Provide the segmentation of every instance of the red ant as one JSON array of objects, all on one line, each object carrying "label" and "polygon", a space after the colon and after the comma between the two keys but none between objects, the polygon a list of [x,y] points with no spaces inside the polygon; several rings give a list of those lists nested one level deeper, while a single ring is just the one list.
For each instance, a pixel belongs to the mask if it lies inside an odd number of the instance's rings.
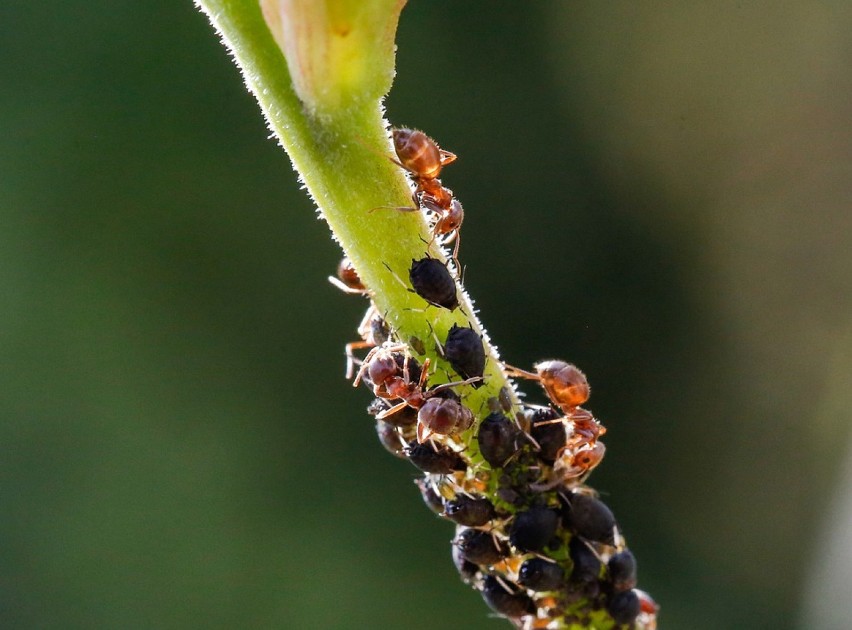
[{"label": "red ant", "polygon": [[458,253],[460,243],[459,231],[464,218],[464,211],[460,202],[455,199],[451,190],[443,186],[438,177],[443,167],[455,161],[458,156],[440,148],[437,143],[421,131],[404,128],[393,128],[392,133],[394,148],[398,159],[393,161],[409,173],[416,186],[413,196],[415,207],[393,207],[398,211],[412,212],[423,209],[437,217],[432,229],[434,239],[440,236],[449,235],[444,244],[454,242],[452,259],[459,270]]},{"label": "red ant", "polygon": [[349,258],[344,256],[338,265],[337,272],[337,277],[329,276],[328,281],[343,292],[348,294],[359,295],[368,295],[369,291],[363,283]]},{"label": "red ant", "polygon": [[361,341],[350,342],[345,345],[345,352],[347,359],[346,379],[351,379],[354,371],[354,365],[364,363],[354,355],[355,350],[369,348],[374,349],[390,339],[390,331],[387,323],[379,313],[375,306],[371,305],[366,312],[357,329]]},{"label": "red ant", "polygon": [[602,441],[591,444],[585,443],[577,449],[567,445],[558,452],[552,471],[551,480],[529,485],[534,491],[545,491],[567,482],[581,483],[602,460],[606,449]]},{"label": "red ant", "polygon": [[575,450],[584,446],[594,447],[599,437],[607,432],[606,428],[596,420],[590,411],[578,407],[566,416],[532,423],[534,427],[558,423],[563,423],[570,432],[564,447]]},{"label": "red ant", "polygon": [[[346,379],[352,378],[355,363],[361,363],[354,355],[354,350],[366,348],[373,348],[384,343],[389,338],[390,334],[387,324],[372,303],[356,329],[362,340],[346,344],[345,351],[347,359]],[[350,259],[344,256],[339,263],[337,270],[337,277],[328,276],[328,281],[345,293],[357,295],[369,295],[369,291],[361,280]]]},{"label": "red ant", "polygon": [[[357,387],[366,372],[372,385],[374,394],[379,397],[389,399],[401,399],[401,402],[377,414],[376,419],[380,420],[399,412],[408,407],[419,410],[417,434],[419,443],[425,442],[433,433],[450,434],[470,427],[473,421],[472,413],[455,401],[451,404],[428,403],[433,397],[455,386],[478,382],[481,377],[443,384],[426,390],[426,384],[430,359],[426,359],[420,369],[419,378],[415,381],[410,378],[409,365],[410,358],[407,353],[401,354],[407,346],[396,344],[385,344],[370,351],[364,361],[352,385]],[[398,364],[402,356],[402,367]]]},{"label": "red ant", "polygon": [[550,400],[566,414],[570,414],[580,405],[587,401],[590,395],[590,388],[586,377],[576,366],[560,360],[549,360],[535,364],[536,374],[504,364],[507,375],[539,381]]},{"label": "red ant", "polygon": [[398,164],[410,173],[416,185],[414,196],[416,205],[435,214],[438,218],[433,228],[433,237],[452,234],[451,239],[455,241],[453,258],[458,268],[457,257],[460,242],[459,230],[463,221],[464,213],[462,206],[453,196],[452,191],[444,187],[438,177],[443,167],[455,161],[457,156],[440,148],[437,143],[421,131],[404,128],[395,128],[392,132],[394,147],[399,160]]}]

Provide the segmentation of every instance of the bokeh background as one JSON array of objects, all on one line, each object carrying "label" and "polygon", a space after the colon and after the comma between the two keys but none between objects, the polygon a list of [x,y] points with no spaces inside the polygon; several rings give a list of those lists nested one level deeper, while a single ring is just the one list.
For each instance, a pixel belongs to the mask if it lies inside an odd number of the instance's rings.
[{"label": "bokeh background", "polygon": [[[325,282],[340,257],[213,31],[189,1],[5,3],[0,8],[0,624],[5,628],[501,628],[476,595],[458,581],[448,555],[452,528],[425,509],[413,484],[414,468],[383,453],[363,410],[369,398],[343,380],[343,353],[365,306]],[[422,128],[461,157],[444,178],[468,209],[462,250],[467,282],[493,338],[513,364],[563,356],[583,367],[594,387],[591,407],[607,426],[608,458],[591,479],[614,509],[640,564],[640,584],[662,604],[662,629],[850,628],[852,271],[852,6],[847,2],[465,2],[412,0],[400,19],[397,81],[386,104],[391,122]]]}]

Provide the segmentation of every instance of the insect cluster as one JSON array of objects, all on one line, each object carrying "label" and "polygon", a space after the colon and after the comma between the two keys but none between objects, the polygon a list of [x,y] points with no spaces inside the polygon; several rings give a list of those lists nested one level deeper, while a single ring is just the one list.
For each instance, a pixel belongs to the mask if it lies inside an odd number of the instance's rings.
[{"label": "insect cluster", "polygon": [[[453,325],[444,336],[434,334],[436,361],[425,358],[425,348],[399,338],[372,303],[357,329],[361,340],[346,345],[347,377],[368,388],[374,398],[366,410],[374,418],[380,443],[394,456],[410,461],[424,475],[415,481],[428,508],[456,526],[451,555],[463,581],[480,592],[488,607],[520,628],[570,628],[573,623],[583,627],[656,629],[657,606],[648,594],[637,589],[636,559],[626,545],[613,513],[584,482],[604,456],[604,427],[584,406],[591,392],[585,375],[575,365],[559,360],[542,361],[528,371],[504,364],[496,367],[508,376],[538,381],[550,403],[546,406],[519,405],[507,387],[483,403],[471,404],[472,394],[486,382],[488,360],[481,336],[472,326]],[[462,206],[437,178],[443,167],[456,159],[421,132],[398,128],[392,132],[398,164],[408,171],[414,186],[413,200],[431,221],[433,238],[456,243],[452,255],[456,274]],[[409,287],[431,306],[452,311],[460,309],[457,280],[446,264],[428,255],[413,261],[408,272]],[[346,258],[331,281],[346,292],[371,296]],[[355,353],[369,349],[361,360]]]}]

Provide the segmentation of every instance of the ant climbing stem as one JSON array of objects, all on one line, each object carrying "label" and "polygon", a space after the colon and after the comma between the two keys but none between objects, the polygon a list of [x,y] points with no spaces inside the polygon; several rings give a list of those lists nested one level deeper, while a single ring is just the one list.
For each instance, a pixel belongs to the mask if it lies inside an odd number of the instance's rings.
[{"label": "ant climbing stem", "polygon": [[415,187],[411,197],[415,207],[381,206],[370,209],[369,213],[379,209],[390,209],[405,212],[425,211],[427,215],[433,218],[430,246],[438,237],[447,236],[441,243],[442,247],[453,243],[452,259],[457,270],[460,274],[461,267],[457,257],[460,246],[460,230],[464,217],[464,211],[460,202],[455,199],[451,190],[443,186],[438,177],[443,167],[455,161],[458,156],[440,148],[435,141],[421,131],[404,128],[393,128],[392,139],[397,158],[385,156],[390,160],[408,172]]}]

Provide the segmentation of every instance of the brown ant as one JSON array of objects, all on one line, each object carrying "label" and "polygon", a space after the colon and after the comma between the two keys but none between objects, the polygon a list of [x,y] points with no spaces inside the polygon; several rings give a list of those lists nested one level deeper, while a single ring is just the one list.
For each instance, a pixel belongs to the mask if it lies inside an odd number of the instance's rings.
[{"label": "brown ant", "polygon": [[567,447],[574,449],[587,445],[593,447],[596,445],[598,438],[606,433],[606,428],[595,419],[590,411],[578,407],[563,419],[570,422],[572,432],[567,441]]},{"label": "brown ant", "polygon": [[[345,345],[345,352],[347,359],[346,378],[351,380],[354,370],[354,365],[361,362],[354,355],[355,350],[367,348],[373,348],[384,343],[391,336],[387,324],[372,302],[357,328],[361,341],[351,342]],[[369,292],[348,257],[344,256],[338,265],[336,278],[331,276],[328,277],[329,282],[342,291],[348,294],[368,296]]]},{"label": "brown ant", "polygon": [[442,168],[456,160],[457,156],[450,152],[441,149],[434,140],[421,131],[404,128],[393,128],[392,133],[394,148],[399,159],[399,165],[413,175],[418,185],[418,191],[429,192],[429,182],[435,181],[439,175]]},{"label": "brown ant", "polygon": [[[422,420],[418,412],[418,441],[422,443],[434,433],[447,434],[466,429],[472,424],[473,418],[471,413],[459,404],[453,405],[426,404],[430,399],[453,387],[478,382],[481,377],[443,384],[426,390],[426,384],[430,359],[426,359],[420,369],[419,379],[411,380],[409,366],[410,358],[407,353],[403,354],[406,349],[404,345],[387,343],[370,351],[364,361],[352,385],[357,386],[366,373],[373,387],[374,394],[379,397],[389,399],[401,399],[401,402],[377,414],[375,419],[380,420],[410,407],[424,412]],[[402,355],[402,367],[398,364]]]},{"label": "brown ant", "polygon": [[581,483],[602,460],[606,449],[602,441],[591,444],[585,444],[576,450],[567,444],[558,452],[556,460],[553,466],[550,480],[530,485],[530,488],[536,491],[545,491],[567,482]]},{"label": "brown ant", "polygon": [[368,295],[368,290],[360,278],[351,261],[348,257],[344,256],[338,265],[337,272],[337,277],[329,276],[328,281],[343,292],[348,294],[359,295]]},{"label": "brown ant", "polygon": [[413,196],[415,207],[392,207],[399,211],[412,212],[423,209],[437,218],[432,228],[433,240],[440,236],[448,236],[444,244],[454,243],[452,258],[459,271],[458,252],[460,244],[460,230],[464,217],[464,211],[460,202],[455,199],[451,190],[443,186],[438,177],[443,167],[455,161],[458,156],[440,148],[437,143],[421,131],[404,128],[393,128],[392,133],[394,148],[398,159],[393,161],[409,173],[416,186]]},{"label": "brown ant", "polygon": [[352,378],[355,365],[363,362],[354,355],[355,350],[370,348],[373,349],[385,343],[390,337],[390,331],[387,323],[377,310],[375,306],[371,305],[366,312],[357,329],[361,341],[350,342],[345,345],[345,352],[347,360],[346,376],[347,380]]},{"label": "brown ant", "polygon": [[[533,422],[533,427],[537,427],[554,424],[563,424],[570,433],[565,443],[565,447],[576,450],[586,445],[594,447],[599,437],[605,434],[607,430],[588,410],[577,407],[567,416]],[[548,409],[551,413],[556,414],[556,412]]]},{"label": "brown ant", "polygon": [[539,381],[550,400],[566,414],[570,414],[580,405],[586,402],[590,395],[590,388],[586,377],[575,365],[559,360],[547,360],[534,365],[536,373],[530,372],[504,364],[507,375],[511,377],[519,377]]}]

